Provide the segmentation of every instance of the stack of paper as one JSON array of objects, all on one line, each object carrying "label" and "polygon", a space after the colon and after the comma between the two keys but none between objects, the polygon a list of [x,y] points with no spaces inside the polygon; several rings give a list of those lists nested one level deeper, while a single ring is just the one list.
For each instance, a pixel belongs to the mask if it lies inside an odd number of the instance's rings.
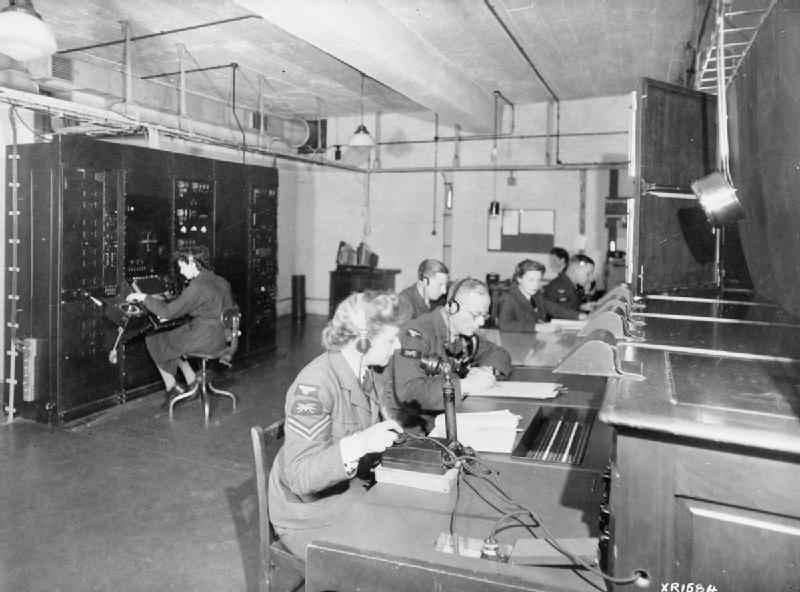
[{"label": "stack of paper", "polygon": [[[459,442],[478,451],[510,453],[512,451],[517,432],[517,427],[522,417],[512,414],[508,409],[489,412],[456,413],[457,433],[457,438]],[[446,437],[445,420],[444,414],[440,414],[435,419],[435,425],[429,436],[438,437]]]},{"label": "stack of paper", "polygon": [[554,318],[549,322],[554,326],[563,330],[570,330],[579,331],[585,327],[587,320],[556,319]]},{"label": "stack of paper", "polygon": [[559,393],[563,385],[559,383],[545,382],[505,381],[495,382],[493,387],[482,391],[478,391],[467,393],[471,396],[490,397],[506,397],[517,398],[544,399],[555,398]]}]

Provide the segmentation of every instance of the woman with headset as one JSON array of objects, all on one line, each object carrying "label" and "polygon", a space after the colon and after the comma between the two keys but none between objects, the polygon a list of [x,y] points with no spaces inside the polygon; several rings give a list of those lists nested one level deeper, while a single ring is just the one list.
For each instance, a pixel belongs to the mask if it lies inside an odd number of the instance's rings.
[{"label": "woman with headset", "polygon": [[294,554],[304,558],[307,544],[336,522],[342,513],[365,492],[364,487],[354,481],[356,477],[366,476],[371,468],[371,453],[381,453],[396,440],[403,429],[396,421],[389,419],[380,402],[388,375],[373,372],[373,368],[384,368],[399,345],[399,327],[404,321],[399,312],[398,297],[393,294],[366,292],[352,295],[341,303],[322,334],[322,344],[326,351],[303,368],[287,392],[285,407],[285,442],[276,457],[270,474],[268,497],[270,521],[281,540]]}]

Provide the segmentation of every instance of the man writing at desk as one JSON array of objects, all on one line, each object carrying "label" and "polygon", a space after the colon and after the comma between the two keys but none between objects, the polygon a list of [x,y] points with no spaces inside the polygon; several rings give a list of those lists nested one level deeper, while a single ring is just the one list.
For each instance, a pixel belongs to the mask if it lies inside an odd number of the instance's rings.
[{"label": "man writing at desk", "polygon": [[410,319],[413,319],[431,311],[435,306],[435,302],[446,293],[449,270],[442,261],[434,259],[425,259],[418,266],[417,281],[412,285],[401,291],[398,295],[402,312]]},{"label": "man writing at desk", "polygon": [[470,369],[464,378],[454,377],[457,407],[467,392],[475,392],[491,388],[497,378],[508,378],[512,370],[510,353],[487,340],[477,340],[476,332],[484,323],[490,307],[490,298],[487,286],[479,280],[472,278],[465,278],[454,283],[450,288],[446,305],[409,322],[400,333],[401,348],[393,357],[395,405],[407,409],[410,405],[425,411],[443,410],[442,376],[427,376],[420,366],[420,358],[433,354],[455,358],[471,357]]}]

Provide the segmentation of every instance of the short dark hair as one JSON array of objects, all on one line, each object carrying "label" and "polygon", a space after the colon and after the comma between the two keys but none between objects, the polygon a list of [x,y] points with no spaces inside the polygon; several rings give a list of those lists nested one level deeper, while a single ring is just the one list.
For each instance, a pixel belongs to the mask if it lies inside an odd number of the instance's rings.
[{"label": "short dark hair", "polygon": [[577,254],[572,258],[571,263],[575,263],[581,265],[590,265],[595,266],[595,263],[592,258],[588,257],[587,255],[581,254]]},{"label": "short dark hair", "polygon": [[418,279],[421,280],[426,277],[429,278],[437,273],[449,274],[449,271],[447,267],[442,261],[435,259],[425,259],[419,264],[418,271]]},{"label": "short dark hair", "polygon": [[185,263],[191,262],[192,260],[196,262],[198,269],[204,269],[208,270],[212,269],[210,252],[207,246],[201,245],[193,245],[188,247],[182,248],[176,251],[174,258],[176,262],[181,261]]},{"label": "short dark hair", "polygon": [[515,268],[513,276],[513,280],[517,280],[525,275],[529,271],[537,271],[543,274],[545,273],[545,266],[537,261],[527,259],[518,263]]},{"label": "short dark hair", "polygon": [[549,252],[550,255],[552,255],[561,260],[566,264],[569,260],[569,256],[568,252],[564,249],[560,247],[553,247]]}]

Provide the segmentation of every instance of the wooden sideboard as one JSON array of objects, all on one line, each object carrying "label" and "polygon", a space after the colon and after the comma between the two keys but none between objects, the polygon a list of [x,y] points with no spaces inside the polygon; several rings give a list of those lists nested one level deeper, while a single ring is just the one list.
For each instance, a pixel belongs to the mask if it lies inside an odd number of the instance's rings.
[{"label": "wooden sideboard", "polygon": [[356,266],[340,266],[335,270],[330,272],[329,317],[332,317],[338,304],[351,294],[367,290],[386,291],[395,290],[395,283],[396,275],[401,271],[397,269],[385,269]]}]

